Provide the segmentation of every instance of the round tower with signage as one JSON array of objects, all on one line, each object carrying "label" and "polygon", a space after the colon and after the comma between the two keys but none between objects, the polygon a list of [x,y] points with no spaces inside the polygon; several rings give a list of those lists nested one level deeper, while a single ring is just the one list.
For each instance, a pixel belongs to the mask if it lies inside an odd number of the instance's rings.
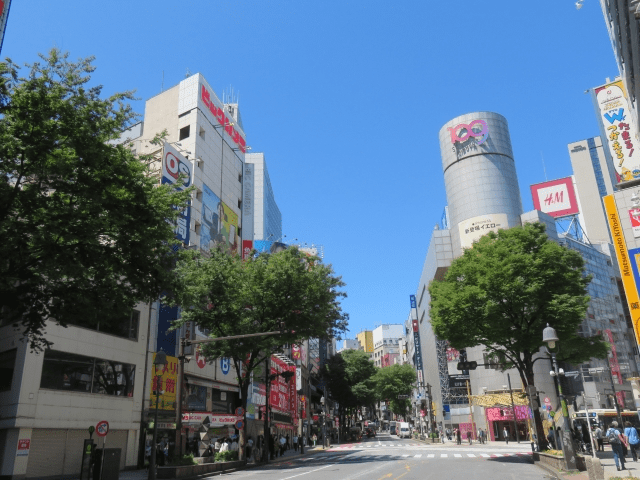
[{"label": "round tower with signage", "polygon": [[449,213],[453,251],[453,258],[460,256],[464,248],[470,248],[475,241],[488,232],[516,226],[521,224],[522,205],[508,127],[506,119],[501,115],[491,112],[475,112],[456,117],[445,124],[439,132],[439,137]]}]

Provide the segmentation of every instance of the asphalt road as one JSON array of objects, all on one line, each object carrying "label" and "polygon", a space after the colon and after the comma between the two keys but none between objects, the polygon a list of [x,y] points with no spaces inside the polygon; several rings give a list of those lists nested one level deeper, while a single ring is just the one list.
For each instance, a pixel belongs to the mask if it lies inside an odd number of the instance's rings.
[{"label": "asphalt road", "polygon": [[224,477],[234,480],[292,480],[381,480],[386,479],[421,480],[425,479],[444,480],[541,480],[550,478],[548,474],[532,463],[529,444],[512,442],[508,446],[498,442],[485,445],[426,444],[409,439],[400,439],[395,436],[380,434],[376,438],[366,439],[359,443],[338,445],[326,450],[272,465],[225,474]]}]

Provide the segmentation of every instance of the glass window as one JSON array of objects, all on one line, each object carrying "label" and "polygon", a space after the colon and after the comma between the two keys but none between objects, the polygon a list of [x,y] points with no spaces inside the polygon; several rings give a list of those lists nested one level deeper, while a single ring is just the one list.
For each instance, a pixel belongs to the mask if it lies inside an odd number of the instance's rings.
[{"label": "glass window", "polygon": [[45,350],[40,388],[59,390],[66,390],[100,394],[123,396],[133,396],[135,374],[135,365],[103,360],[85,356],[52,350]]},{"label": "glass window", "polygon": [[11,390],[12,381],[16,358],[17,353],[17,349],[13,349],[0,353],[0,391],[7,391]]},{"label": "glass window", "polygon": [[134,340],[138,340],[138,331],[140,315],[139,311],[134,309],[129,317],[124,319],[120,322],[116,322],[106,325],[100,325],[99,331],[110,334]]},{"label": "glass window", "polygon": [[46,350],[43,363],[43,367],[40,387],[49,389],[78,391],[82,392],[91,393],[91,388],[94,358],[68,353],[51,350]]}]

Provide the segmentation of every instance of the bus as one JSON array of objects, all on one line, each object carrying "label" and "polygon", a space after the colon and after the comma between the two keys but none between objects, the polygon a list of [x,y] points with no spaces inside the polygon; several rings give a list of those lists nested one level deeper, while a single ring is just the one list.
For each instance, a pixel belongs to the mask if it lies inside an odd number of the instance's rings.
[{"label": "bus", "polygon": [[392,435],[396,435],[396,421],[390,421],[389,424],[389,434]]},{"label": "bus", "polygon": [[[618,421],[618,415],[616,409],[589,409],[589,423],[593,429],[599,426],[602,431],[604,440],[606,441],[605,433],[611,426],[611,422]],[[623,430],[625,426],[625,422],[629,421],[635,428],[640,429],[640,420],[639,413],[635,411],[621,411],[620,414],[623,424],[618,426]],[[587,412],[583,409],[572,414],[571,420],[573,431],[580,430],[587,425]]]}]

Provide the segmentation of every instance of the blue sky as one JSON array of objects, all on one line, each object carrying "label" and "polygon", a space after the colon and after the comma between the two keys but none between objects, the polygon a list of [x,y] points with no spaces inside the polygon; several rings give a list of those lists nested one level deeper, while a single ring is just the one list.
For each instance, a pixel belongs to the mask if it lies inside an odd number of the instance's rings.
[{"label": "blue sky", "polygon": [[137,90],[136,110],[143,114],[144,100],[179,82],[187,72],[201,72],[219,95],[232,88],[238,96],[248,144],[254,152],[265,152],[273,188],[283,216],[283,231],[288,239],[324,245],[325,259],[346,282],[348,297],[342,305],[351,317],[349,337],[381,323],[400,323],[407,318],[410,294],[415,293],[431,233],[446,204],[437,132],[445,122],[463,113],[487,109],[504,115],[509,123],[524,209],[533,209],[528,185],[544,181],[543,156],[548,180],[572,174],[566,144],[598,134],[595,114],[586,90],[618,75],[599,2],[590,0],[577,12],[573,0],[512,1],[338,0],[285,0],[77,1],[13,0],[1,54],[22,65],[55,46],[70,52],[72,58],[96,56],[94,83],[104,85],[104,95],[126,90]]}]

